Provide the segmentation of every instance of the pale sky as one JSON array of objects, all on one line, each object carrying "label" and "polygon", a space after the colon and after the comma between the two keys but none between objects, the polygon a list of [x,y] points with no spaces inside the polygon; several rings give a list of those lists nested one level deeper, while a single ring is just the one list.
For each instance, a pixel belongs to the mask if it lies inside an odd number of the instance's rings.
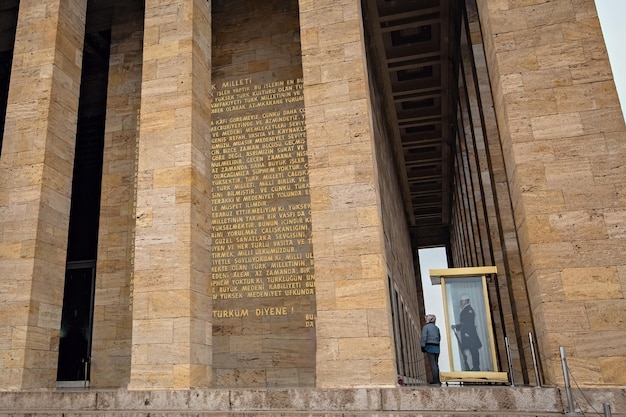
[{"label": "pale sky", "polygon": [[441,289],[441,285],[433,286],[430,281],[429,269],[444,269],[448,267],[444,248],[435,248],[431,249],[419,249],[420,269],[424,294],[425,314],[433,314],[437,317],[436,324],[440,329],[442,338],[440,347],[441,351],[439,361],[440,371],[450,371],[450,364],[448,356],[448,347],[446,333],[447,325],[445,321],[442,297]]},{"label": "pale sky", "polygon": [[626,55],[621,49],[626,39],[626,26],[625,22],[626,10],[626,0],[595,0],[597,10],[606,44],[618,94],[621,102],[622,112],[626,117]]}]

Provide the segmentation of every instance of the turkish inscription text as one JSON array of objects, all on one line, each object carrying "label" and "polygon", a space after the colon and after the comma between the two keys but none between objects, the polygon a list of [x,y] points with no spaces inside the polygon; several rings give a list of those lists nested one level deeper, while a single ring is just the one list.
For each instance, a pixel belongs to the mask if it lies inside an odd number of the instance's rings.
[{"label": "turkish inscription text", "polygon": [[211,278],[214,317],[293,314],[293,308],[280,303],[272,307],[224,309],[220,300],[232,300],[308,296],[315,295],[311,238],[311,223],[305,121],[301,79],[255,83],[250,77],[213,85],[211,166],[212,172],[212,230],[212,271]]}]

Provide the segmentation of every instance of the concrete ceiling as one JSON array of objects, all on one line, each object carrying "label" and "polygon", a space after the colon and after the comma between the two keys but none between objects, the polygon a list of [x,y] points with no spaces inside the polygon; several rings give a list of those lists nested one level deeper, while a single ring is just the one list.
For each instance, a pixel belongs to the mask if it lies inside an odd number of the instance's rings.
[{"label": "concrete ceiling", "polygon": [[371,49],[379,78],[380,93],[384,98],[401,184],[414,247],[421,247],[448,244],[451,209],[451,192],[453,161],[452,149],[455,135],[456,84],[454,59],[458,42],[455,35],[460,17],[459,8],[463,2],[449,0],[363,0],[365,20],[370,32]]}]

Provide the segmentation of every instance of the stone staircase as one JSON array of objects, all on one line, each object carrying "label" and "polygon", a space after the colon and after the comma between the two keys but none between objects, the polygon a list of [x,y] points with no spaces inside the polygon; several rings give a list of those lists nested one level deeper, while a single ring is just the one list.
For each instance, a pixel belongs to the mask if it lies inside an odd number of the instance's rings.
[{"label": "stone staircase", "polygon": [[470,386],[429,387],[428,386],[394,388],[318,389],[224,389],[171,391],[83,390],[70,390],[19,392],[0,392],[0,417],[70,417],[87,416],[110,417],[239,417],[268,416],[287,417],[291,416],[324,417],[399,417],[443,416],[450,417],[472,416],[543,417],[563,415],[603,415],[604,404],[610,404],[612,417],[626,417],[626,388],[590,388],[574,393],[576,409],[574,413],[569,414],[567,397],[563,389],[557,388]]}]

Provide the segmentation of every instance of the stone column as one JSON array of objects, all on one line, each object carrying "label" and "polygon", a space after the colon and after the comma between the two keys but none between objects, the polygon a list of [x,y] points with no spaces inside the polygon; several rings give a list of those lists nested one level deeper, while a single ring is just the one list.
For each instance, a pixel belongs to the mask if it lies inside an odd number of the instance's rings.
[{"label": "stone column", "polygon": [[315,266],[317,315],[317,386],[321,388],[362,386],[394,386],[396,375],[388,304],[387,273],[383,256],[382,225],[376,179],[371,113],[366,72],[366,61],[360,0],[336,0],[304,1],[300,0],[301,37],[311,200],[313,247]]},{"label": "stone column", "polygon": [[540,354],[547,384],[563,383],[558,347],[564,346],[568,355],[568,364],[579,385],[610,384],[625,384],[626,353],[624,349],[626,310],[626,201],[624,191],[626,184],[624,136],[626,132],[596,11],[593,0],[565,0],[520,2],[478,0],[478,6],[508,182],[510,188],[515,223]]},{"label": "stone column", "polygon": [[127,3],[115,9],[111,32],[111,44],[104,147],[96,281],[92,350],[91,387],[126,387],[130,377],[131,345],[130,277],[132,277],[134,224],[136,158],[142,69],[143,11],[129,10]]},{"label": "stone column", "polygon": [[[491,246],[494,260],[498,270],[497,280],[491,285],[498,285],[499,300],[492,299],[492,315],[500,357],[506,358],[504,335],[509,337],[516,383],[528,383],[536,379],[528,377],[532,370],[528,333],[533,331],[532,322],[521,261],[512,208],[496,118],[494,111],[490,82],[486,64],[483,39],[475,1],[469,0],[466,4],[468,26],[463,25],[461,39],[462,62],[465,69],[465,82],[467,86],[473,127],[473,134],[479,157],[478,169],[473,174],[481,179],[490,233]],[[499,317],[498,311],[502,312],[502,324]]]},{"label": "stone column", "polygon": [[78,103],[80,86],[86,3],[57,0],[27,1],[20,4],[2,153],[0,161],[0,329],[0,385],[5,389],[25,389],[50,388],[55,387],[64,281]]},{"label": "stone column", "polygon": [[130,389],[181,389],[209,386],[211,379],[211,305],[208,280],[210,270],[208,216],[210,211],[208,185],[210,94],[211,90],[210,75],[210,3],[205,0],[176,0],[167,2],[147,0],[145,7],[142,89],[138,162],[135,255],[132,300],[132,352]]}]

